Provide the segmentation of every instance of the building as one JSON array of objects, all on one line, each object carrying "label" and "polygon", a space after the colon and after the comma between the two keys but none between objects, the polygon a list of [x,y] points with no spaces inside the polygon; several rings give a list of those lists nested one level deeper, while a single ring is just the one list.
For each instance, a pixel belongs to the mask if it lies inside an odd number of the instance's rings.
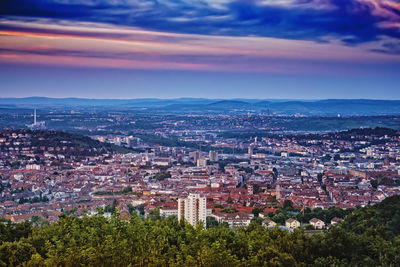
[{"label": "building", "polygon": [[40,170],[40,165],[36,164],[28,164],[24,167],[28,170]]},{"label": "building", "polygon": [[36,109],[34,109],[34,120],[33,124],[30,124],[26,125],[29,129],[34,130],[45,130],[46,128],[45,122],[43,121],[37,121]]},{"label": "building", "polygon": [[196,163],[198,162],[196,161],[200,158],[201,154],[200,151],[194,151],[189,153],[189,157],[193,158],[193,162]]},{"label": "building", "polygon": [[204,158],[200,158],[198,159],[197,160],[197,167],[206,167],[207,165],[207,160]]},{"label": "building", "polygon": [[254,189],[253,184],[247,184],[247,190],[248,194],[253,194],[254,193]]},{"label": "building", "polygon": [[126,142],[128,147],[137,147],[140,143],[140,141],[141,139],[133,137],[134,136],[130,136],[126,138]]},{"label": "building", "polygon": [[178,215],[178,209],[174,208],[160,208],[160,216],[163,217],[176,216]]},{"label": "building", "polygon": [[280,186],[278,183],[276,186],[276,191],[275,189],[276,193],[275,191],[276,195],[276,199],[279,201],[281,198]]},{"label": "building", "polygon": [[226,222],[231,228],[240,227],[246,227],[250,225],[251,220],[254,216],[253,214],[249,213],[242,212],[234,213],[228,213],[216,212],[211,215],[212,216],[220,223],[222,223]]},{"label": "building", "polygon": [[285,221],[285,226],[289,228],[294,229],[300,227],[300,222],[294,219],[290,218]]},{"label": "building", "polygon": [[154,158],[152,162],[154,164],[152,165],[163,166],[169,166],[171,163],[171,158],[167,157],[163,158]]},{"label": "building", "polygon": [[325,227],[325,223],[321,220],[317,218],[313,218],[309,221],[310,225],[311,225],[316,229],[321,229]]},{"label": "building", "polygon": [[251,156],[254,154],[254,146],[252,145],[251,144],[248,148],[248,155]]},{"label": "building", "polygon": [[339,223],[344,220],[336,217],[334,217],[331,221],[331,225],[334,225]]},{"label": "building", "polygon": [[216,151],[210,150],[209,153],[209,159],[211,162],[215,162],[218,161],[218,152]]},{"label": "building", "polygon": [[200,194],[192,194],[192,193],[185,199],[178,199],[178,219],[181,220],[185,219],[187,222],[194,226],[196,226],[201,220],[203,223],[205,227],[207,213],[206,204],[206,199],[205,197],[201,197]]},{"label": "building", "polygon": [[273,221],[269,219],[266,219],[262,224],[267,227],[275,227],[277,224]]}]

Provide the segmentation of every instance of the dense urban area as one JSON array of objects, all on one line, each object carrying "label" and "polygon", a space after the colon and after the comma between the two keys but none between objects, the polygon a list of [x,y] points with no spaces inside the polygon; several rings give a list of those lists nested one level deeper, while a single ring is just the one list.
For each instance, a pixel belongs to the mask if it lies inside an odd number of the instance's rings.
[{"label": "dense urban area", "polygon": [[[348,221],[360,214],[367,213],[371,206],[400,195],[400,130],[381,127],[362,127],[346,130],[289,130],[285,125],[308,123],[318,119],[321,125],[337,124],[340,117],[319,118],[296,116],[277,116],[269,114],[239,114],[235,115],[213,114],[152,115],[148,114],[129,115],[115,114],[86,116],[78,122],[65,115],[37,115],[36,109],[33,115],[22,116],[3,114],[2,121],[15,117],[16,121],[0,131],[0,215],[4,225],[0,232],[16,231],[16,227],[23,227],[26,234],[2,240],[19,240],[49,224],[53,226],[100,223],[105,225],[138,222],[144,227],[143,222],[183,227],[179,231],[190,231],[189,224],[195,235],[201,235],[201,229],[230,229],[232,235],[243,235],[251,239],[249,231],[271,231],[263,233],[281,239],[304,238],[311,242],[321,242],[319,235],[330,229],[331,236],[335,225],[345,225],[348,230],[356,225]],[[282,255],[282,248],[270,252],[277,257],[276,261],[288,266],[295,264],[351,264],[351,259],[318,258],[316,254],[304,262],[295,255]],[[241,256],[232,248],[226,252],[234,258],[224,258],[229,264],[254,265],[263,261],[256,255]],[[186,255],[180,260],[174,253],[174,263],[163,259],[136,259],[137,265],[156,264],[199,264],[195,254],[192,262]],[[25,263],[36,259],[38,264],[46,258],[51,259],[47,246],[46,251],[25,259]],[[393,255],[383,259],[375,259],[382,263],[398,263],[399,258]],[[371,120],[378,124],[393,117],[382,116]],[[394,230],[400,223],[398,219],[389,220]],[[66,265],[59,259],[47,265]],[[222,246],[218,249],[228,244],[211,243],[206,246]],[[299,231],[304,237],[291,237]],[[31,119],[22,127],[15,126],[25,121]],[[68,131],[61,131],[61,121]],[[14,265],[9,257],[5,264]],[[187,225],[180,225],[177,221],[186,221]],[[5,247],[0,253],[10,253]],[[398,210],[391,215],[400,217]],[[363,120],[350,117],[344,120]],[[157,230],[148,229],[154,236]],[[396,229],[391,235],[399,235]]]},{"label": "dense urban area", "polygon": [[[109,215],[117,208],[121,215],[128,217],[133,210],[146,217],[155,209],[163,216],[178,215],[178,199],[187,197],[189,193],[196,193],[206,198],[206,214],[209,221],[225,222],[232,226],[247,226],[254,218],[268,225],[276,224],[293,229],[287,220],[296,219],[295,227],[318,223],[317,228],[326,228],[344,218],[347,210],[377,203],[390,196],[400,194],[400,135],[398,131],[387,128],[360,128],[342,131],[308,132],[287,130],[283,123],[293,124],[299,116],[280,117],[269,114],[238,114],[164,115],[138,114],[136,121],[132,114],[125,116],[120,114],[96,115],[85,113],[77,118],[49,113],[37,117],[36,110],[25,116],[32,121],[20,130],[7,127],[0,133],[1,217],[17,222],[39,217],[51,222],[57,220],[61,213],[80,215],[97,213],[99,208],[105,209]],[[51,130],[56,116],[66,125],[73,125],[70,132]],[[320,124],[329,124],[334,118],[320,118]],[[283,211],[279,209],[288,206],[294,211]],[[323,211],[330,211],[334,216],[326,216]],[[311,121],[316,118],[302,117]],[[316,218],[309,218],[311,213]]]}]

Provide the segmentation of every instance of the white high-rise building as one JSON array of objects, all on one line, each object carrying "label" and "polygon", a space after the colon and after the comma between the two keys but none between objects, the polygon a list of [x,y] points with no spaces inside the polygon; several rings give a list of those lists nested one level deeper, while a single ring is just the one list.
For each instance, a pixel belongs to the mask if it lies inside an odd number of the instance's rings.
[{"label": "white high-rise building", "polygon": [[206,199],[205,197],[201,197],[200,194],[192,194],[192,193],[185,199],[178,199],[178,219],[180,220],[184,219],[189,223],[194,226],[196,226],[202,220],[205,228],[205,226],[207,213],[206,206]]}]

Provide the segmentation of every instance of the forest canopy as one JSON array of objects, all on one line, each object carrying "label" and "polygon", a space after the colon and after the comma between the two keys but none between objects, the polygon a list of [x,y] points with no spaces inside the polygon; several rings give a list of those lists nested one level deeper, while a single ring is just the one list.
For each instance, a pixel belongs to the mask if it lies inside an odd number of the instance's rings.
[{"label": "forest canopy", "polygon": [[144,219],[133,212],[129,221],[120,220],[117,211],[110,220],[99,215],[79,218],[75,216],[62,215],[58,222],[49,225],[45,224],[39,226],[30,222],[18,223],[0,223],[0,266],[168,266],[329,266],[400,266],[400,195],[387,199],[376,205],[358,209],[346,217],[344,221],[321,234],[309,234],[299,229],[291,233],[278,227],[269,229],[255,223],[246,228],[233,229],[220,225],[204,229],[200,226],[194,227],[184,222],[180,222],[174,217],[165,218],[155,217]]}]

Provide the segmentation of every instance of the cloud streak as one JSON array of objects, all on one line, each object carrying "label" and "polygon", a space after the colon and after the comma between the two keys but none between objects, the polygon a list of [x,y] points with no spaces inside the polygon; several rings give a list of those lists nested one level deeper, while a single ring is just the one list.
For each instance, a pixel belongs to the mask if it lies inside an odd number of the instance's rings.
[{"label": "cloud streak", "polygon": [[[357,47],[349,46],[343,46],[340,42],[318,43],[311,41],[289,40],[276,38],[258,37],[220,36],[174,33],[145,30],[139,28],[100,23],[77,22],[73,21],[48,19],[31,19],[27,21],[18,21],[7,19],[0,19],[0,63],[7,64],[11,63],[68,66],[134,69],[161,69],[240,72],[318,74],[374,73],[373,69],[381,67],[394,70],[393,66],[399,66],[400,58],[386,53],[377,53],[370,51],[381,44],[377,43],[361,44]],[[376,65],[372,70],[367,66]]]},{"label": "cloud streak", "polygon": [[[340,40],[347,45],[356,45],[362,43],[381,40],[382,36],[396,39],[400,39],[400,4],[398,0],[223,0],[219,1],[205,0],[171,0],[153,1],[135,0],[130,1],[120,0],[107,1],[102,0],[3,0],[0,7],[0,15],[5,16],[23,16],[95,22],[138,27],[149,30],[182,33],[211,35],[250,36],[269,37],[323,42],[333,38]],[[384,47],[378,48],[389,52],[390,48]]]}]

